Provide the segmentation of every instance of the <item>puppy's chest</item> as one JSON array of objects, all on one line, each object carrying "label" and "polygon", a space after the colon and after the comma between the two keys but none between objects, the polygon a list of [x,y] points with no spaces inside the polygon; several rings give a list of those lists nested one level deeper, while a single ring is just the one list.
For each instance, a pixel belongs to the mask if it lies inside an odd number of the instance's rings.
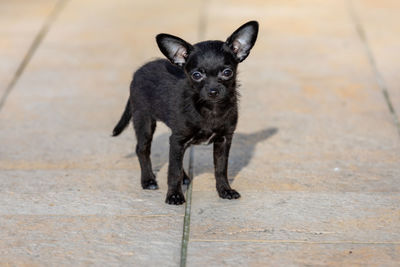
[{"label": "puppy's chest", "polygon": [[196,132],[186,144],[189,145],[207,145],[213,142],[217,134],[214,132],[210,130],[200,130]]},{"label": "puppy's chest", "polygon": [[224,135],[224,132],[226,121],[221,118],[221,117],[209,114],[209,116],[204,116],[202,121],[198,122],[196,126],[200,127],[193,131],[193,133],[190,139],[187,143],[187,145],[208,145],[214,142],[218,136]]}]

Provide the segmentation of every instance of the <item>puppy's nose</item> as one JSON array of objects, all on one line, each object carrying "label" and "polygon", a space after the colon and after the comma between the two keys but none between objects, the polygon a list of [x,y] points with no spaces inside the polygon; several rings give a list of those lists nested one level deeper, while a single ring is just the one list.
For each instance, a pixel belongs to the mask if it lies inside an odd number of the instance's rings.
[{"label": "puppy's nose", "polygon": [[216,89],[210,89],[208,93],[208,96],[211,97],[217,97],[219,95],[219,91]]}]

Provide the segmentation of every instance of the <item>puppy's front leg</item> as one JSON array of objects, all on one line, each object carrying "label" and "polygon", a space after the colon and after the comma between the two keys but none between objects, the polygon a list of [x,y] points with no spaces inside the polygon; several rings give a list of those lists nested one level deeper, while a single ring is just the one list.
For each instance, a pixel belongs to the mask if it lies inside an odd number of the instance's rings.
[{"label": "puppy's front leg", "polygon": [[176,135],[172,134],[170,137],[170,150],[169,157],[168,180],[168,190],[166,200],[165,202],[169,204],[180,205],[184,203],[185,201],[184,195],[183,195],[181,186],[183,178],[183,170],[182,163],[183,165],[184,147],[184,139]]},{"label": "puppy's front leg", "polygon": [[218,193],[221,198],[231,199],[235,199],[240,198],[240,194],[235,190],[230,187],[227,175],[228,160],[231,143],[232,139],[232,135],[228,135],[221,137],[217,138],[214,142],[214,164],[215,170],[216,186]]}]

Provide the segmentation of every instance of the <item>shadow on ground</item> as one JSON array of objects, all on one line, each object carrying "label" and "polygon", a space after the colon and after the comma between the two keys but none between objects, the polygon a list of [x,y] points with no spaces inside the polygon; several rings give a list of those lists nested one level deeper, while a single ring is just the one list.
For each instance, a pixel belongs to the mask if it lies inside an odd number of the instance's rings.
[{"label": "shadow on ground", "polygon": [[[232,182],[241,170],[249,164],[254,154],[255,147],[258,143],[268,139],[278,132],[278,128],[267,128],[256,132],[248,134],[240,133],[241,132],[235,133],[230,153],[229,162],[229,173],[230,181]],[[154,172],[156,173],[168,162],[169,152],[169,133],[165,133],[154,138],[152,145],[152,151],[151,158]],[[196,176],[206,173],[214,173],[213,158],[213,146],[211,145],[205,146],[199,145],[195,147],[195,162],[194,171]],[[136,154],[132,153],[125,157],[136,158]]]},{"label": "shadow on ground", "polygon": [[[279,130],[276,128],[267,128],[256,132],[247,134],[238,132],[234,136],[230,153],[229,159],[228,172],[228,176],[231,183],[234,180],[242,169],[246,167],[251,161],[253,157],[256,145],[259,143],[264,141],[276,134]],[[213,156],[213,146],[212,145],[208,146],[195,146],[195,162],[194,171],[196,176],[200,175],[204,173],[214,173]]]}]

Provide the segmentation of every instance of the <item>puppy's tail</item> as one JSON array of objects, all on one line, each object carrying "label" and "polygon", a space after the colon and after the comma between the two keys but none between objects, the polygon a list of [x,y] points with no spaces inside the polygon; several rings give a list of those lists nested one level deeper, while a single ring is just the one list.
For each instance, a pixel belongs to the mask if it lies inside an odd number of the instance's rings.
[{"label": "puppy's tail", "polygon": [[131,112],[131,108],[129,98],[128,101],[126,105],[126,107],[119,122],[118,123],[114,128],[112,136],[117,136],[126,128],[129,123],[132,116]]}]

